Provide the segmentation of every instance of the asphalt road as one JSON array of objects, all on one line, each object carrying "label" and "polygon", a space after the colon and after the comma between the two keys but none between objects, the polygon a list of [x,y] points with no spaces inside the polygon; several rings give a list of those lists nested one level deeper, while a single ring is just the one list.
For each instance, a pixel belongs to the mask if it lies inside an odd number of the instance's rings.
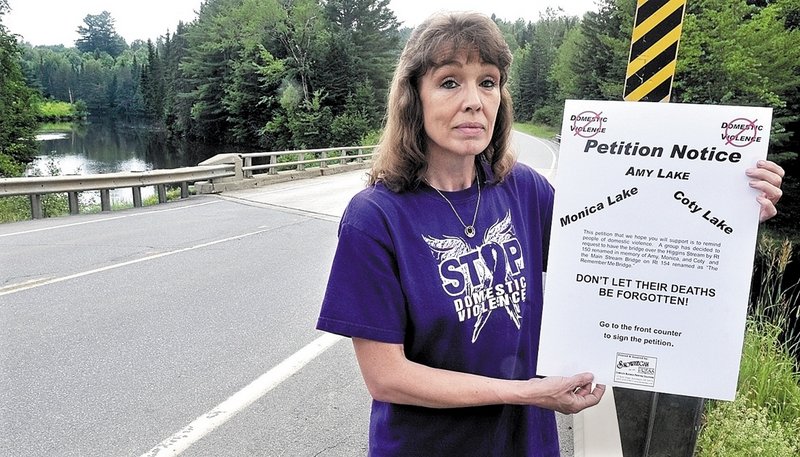
[{"label": "asphalt road", "polygon": [[[218,196],[201,196],[148,208],[0,225],[0,456],[120,456],[167,455],[202,456],[365,456],[369,401],[348,340],[321,341],[314,327],[336,241],[337,220],[346,200],[362,186],[362,174],[351,173]],[[553,145],[517,134],[521,160],[550,175],[554,165]]]}]

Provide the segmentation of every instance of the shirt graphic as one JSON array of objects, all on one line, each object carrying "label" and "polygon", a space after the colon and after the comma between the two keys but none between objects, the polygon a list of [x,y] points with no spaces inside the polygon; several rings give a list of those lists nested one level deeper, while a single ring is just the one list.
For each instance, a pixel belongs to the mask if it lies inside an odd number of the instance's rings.
[{"label": "shirt graphic", "polygon": [[525,266],[521,245],[515,234],[510,210],[503,219],[497,221],[485,232],[482,243],[477,246],[471,246],[466,239],[454,236],[446,236],[442,239],[422,235],[438,264],[438,269],[444,291],[453,299],[453,310],[460,323],[473,322],[472,344],[476,342],[491,315],[496,311],[504,313],[519,331],[522,318],[520,304],[527,299],[527,285],[524,273]]}]

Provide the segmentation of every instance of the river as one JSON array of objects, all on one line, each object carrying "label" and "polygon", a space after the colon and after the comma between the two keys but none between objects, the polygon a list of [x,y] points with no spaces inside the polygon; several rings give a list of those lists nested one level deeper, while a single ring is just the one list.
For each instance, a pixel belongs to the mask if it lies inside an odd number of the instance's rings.
[{"label": "river", "polygon": [[[217,146],[171,140],[165,131],[157,129],[146,123],[109,118],[95,118],[83,123],[48,125],[37,136],[39,151],[35,160],[28,166],[27,175],[48,175],[52,174],[79,175],[175,168],[194,165],[219,153],[234,152],[242,148]],[[112,191],[112,202],[130,202],[132,198],[130,189]],[[154,194],[156,190],[143,187],[142,192],[144,198]],[[88,193],[81,200],[91,200],[96,197]]]}]

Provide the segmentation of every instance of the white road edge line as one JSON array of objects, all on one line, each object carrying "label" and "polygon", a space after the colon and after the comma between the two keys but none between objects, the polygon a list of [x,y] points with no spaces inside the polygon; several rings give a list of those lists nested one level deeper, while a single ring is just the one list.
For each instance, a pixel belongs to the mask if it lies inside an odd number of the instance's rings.
[{"label": "white road edge line", "polygon": [[264,229],[238,235],[193,246],[165,252],[148,256],[95,269],[47,280],[36,281],[36,280],[16,285],[6,286],[0,292],[0,297],[3,296],[43,286],[61,282],[111,270],[130,265],[202,248],[255,235],[272,230],[273,229]]},{"label": "white road edge line", "polygon": [[344,338],[340,336],[326,333],[316,339],[230,397],[210,411],[204,414],[182,429],[164,440],[141,457],[170,456],[177,456],[196,442],[212,432],[240,412],[265,395],[301,369],[336,343]]},{"label": "white road edge line", "polygon": [[557,156],[555,151],[550,143],[540,138],[522,132],[514,131],[517,133],[530,137],[543,144],[547,149],[551,156],[551,160],[550,161],[552,165],[550,169],[555,169],[557,166]]}]

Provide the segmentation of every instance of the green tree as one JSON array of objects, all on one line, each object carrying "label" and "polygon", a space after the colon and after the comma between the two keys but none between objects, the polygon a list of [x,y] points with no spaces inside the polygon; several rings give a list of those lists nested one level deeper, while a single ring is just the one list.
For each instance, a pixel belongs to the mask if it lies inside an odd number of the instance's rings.
[{"label": "green tree", "polygon": [[240,0],[209,0],[202,4],[197,20],[187,31],[186,37],[188,43],[187,54],[181,62],[180,69],[187,83],[188,92],[180,94],[179,97],[184,99],[190,108],[190,116],[183,128],[182,134],[209,142],[221,142],[228,130],[227,117],[222,101],[225,85],[232,71],[231,63],[239,49],[234,30],[225,15],[234,7],[242,5]]},{"label": "green tree", "polygon": [[564,16],[561,12],[549,8],[535,25],[529,28],[530,32],[529,42],[515,53],[515,62],[512,72],[512,94],[515,100],[515,113],[518,119],[527,121],[535,118],[536,122],[553,123],[553,118],[559,110],[550,109],[550,106],[560,103],[555,97],[556,92],[552,78],[552,69],[555,65],[558,49],[562,44],[568,32],[577,25],[577,18]]},{"label": "green tree", "polygon": [[77,31],[81,37],[75,43],[76,47],[82,52],[86,52],[98,54],[104,52],[113,57],[119,56],[127,47],[125,40],[115,31],[114,24],[114,20],[108,11],[104,11],[96,15],[89,14],[84,19],[84,25],[78,26]]},{"label": "green tree", "polygon": [[114,103],[113,109],[118,114],[127,116],[138,117],[145,115],[145,109],[142,94],[141,79],[142,69],[140,63],[140,54],[139,49],[132,46],[115,60],[115,64],[113,71],[116,79]]},{"label": "green tree", "polygon": [[580,47],[583,36],[583,29],[581,23],[578,26],[570,30],[566,35],[562,44],[557,51],[553,66],[551,70],[551,78],[554,84],[553,90],[557,103],[561,104],[566,99],[580,99],[582,96],[580,89],[580,83],[578,74],[574,71],[573,66],[579,57]]},{"label": "green tree", "polygon": [[[372,99],[381,101],[385,100],[395,63],[400,51],[399,24],[394,13],[389,7],[389,0],[329,0],[325,3],[325,15],[331,27],[331,41],[328,45],[329,52],[322,62],[314,80],[324,84],[328,96],[328,100],[334,108],[344,106],[348,97],[353,95],[353,81],[366,81],[373,91]],[[378,108],[379,112],[383,112],[382,101]]]},{"label": "green tree", "polygon": [[598,2],[599,11],[585,13],[581,25],[581,32],[576,51],[568,66],[575,76],[572,81],[581,97],[587,99],[618,100],[622,98],[627,63],[629,52],[633,18],[636,6],[635,0],[602,0]]},{"label": "green tree", "polygon": [[8,3],[4,0],[0,0],[0,177],[13,176],[21,174],[23,170],[21,164],[30,161],[36,152],[35,137],[36,120],[35,115],[35,102],[37,95],[34,90],[27,87],[20,63],[20,51],[15,37],[9,33],[2,22],[3,15],[8,11]]},{"label": "green tree", "polygon": [[114,60],[107,54],[102,54],[98,59],[89,54],[85,54],[83,59],[77,69],[77,90],[74,98],[83,100],[86,104],[90,112],[96,114],[109,112],[113,110],[113,99],[109,98],[110,93],[113,97],[113,92],[108,88],[114,84]]},{"label": "green tree", "polygon": [[[258,89],[258,85],[242,84],[242,79],[237,80],[236,69],[240,72],[238,78],[247,73],[248,69],[238,66],[238,62],[254,55],[250,50],[257,48],[259,44],[265,42],[268,34],[267,27],[277,22],[282,10],[274,0],[210,0],[202,4],[198,19],[186,31],[187,48],[179,67],[187,92],[179,93],[177,97],[190,106],[190,118],[181,133],[189,136],[216,143],[236,141],[232,138],[231,121],[238,121],[239,113],[229,112],[230,107],[236,105],[225,102],[226,94],[234,92],[240,94],[244,88]],[[257,99],[264,94],[256,94],[252,99]]]},{"label": "green tree", "polygon": [[143,106],[145,112],[147,116],[158,121],[163,121],[165,114],[165,94],[166,96],[164,66],[158,50],[151,40],[147,40],[147,62],[141,70],[141,87]]},{"label": "green tree", "polygon": [[359,145],[363,138],[378,127],[375,109],[376,104],[374,91],[366,80],[364,83],[357,85],[354,91],[347,98],[344,111],[335,117],[331,125],[331,145]]},{"label": "green tree", "polygon": [[188,131],[191,121],[191,101],[180,95],[188,93],[191,89],[188,82],[180,68],[181,63],[188,51],[187,30],[189,25],[179,22],[174,33],[165,40],[164,51],[165,105],[164,109],[165,115],[164,122],[171,133],[175,136],[179,136]]},{"label": "green tree", "polygon": [[312,102],[311,76],[313,72],[315,50],[313,46],[323,40],[325,31],[322,12],[319,3],[315,0],[297,0],[284,2],[284,8],[276,8],[277,16],[273,16],[274,20],[269,26],[274,36],[283,47],[284,52],[287,58],[288,66],[294,73],[300,85],[304,102],[308,103]]},{"label": "green tree", "polygon": [[317,90],[310,100],[303,100],[293,105],[287,103],[285,107],[287,112],[288,126],[292,134],[291,148],[296,149],[305,149],[320,148],[330,146],[330,138],[333,116],[330,107],[323,105],[324,94]]},{"label": "green tree", "polygon": [[233,62],[231,81],[226,87],[226,91],[222,100],[223,105],[230,115],[228,119],[231,126],[229,134],[234,142],[244,144],[258,144],[262,146],[267,146],[260,136],[260,132],[263,127],[271,118],[273,111],[277,108],[273,94],[278,90],[281,81],[286,75],[285,66],[261,46],[248,48],[242,51],[240,58]]}]

